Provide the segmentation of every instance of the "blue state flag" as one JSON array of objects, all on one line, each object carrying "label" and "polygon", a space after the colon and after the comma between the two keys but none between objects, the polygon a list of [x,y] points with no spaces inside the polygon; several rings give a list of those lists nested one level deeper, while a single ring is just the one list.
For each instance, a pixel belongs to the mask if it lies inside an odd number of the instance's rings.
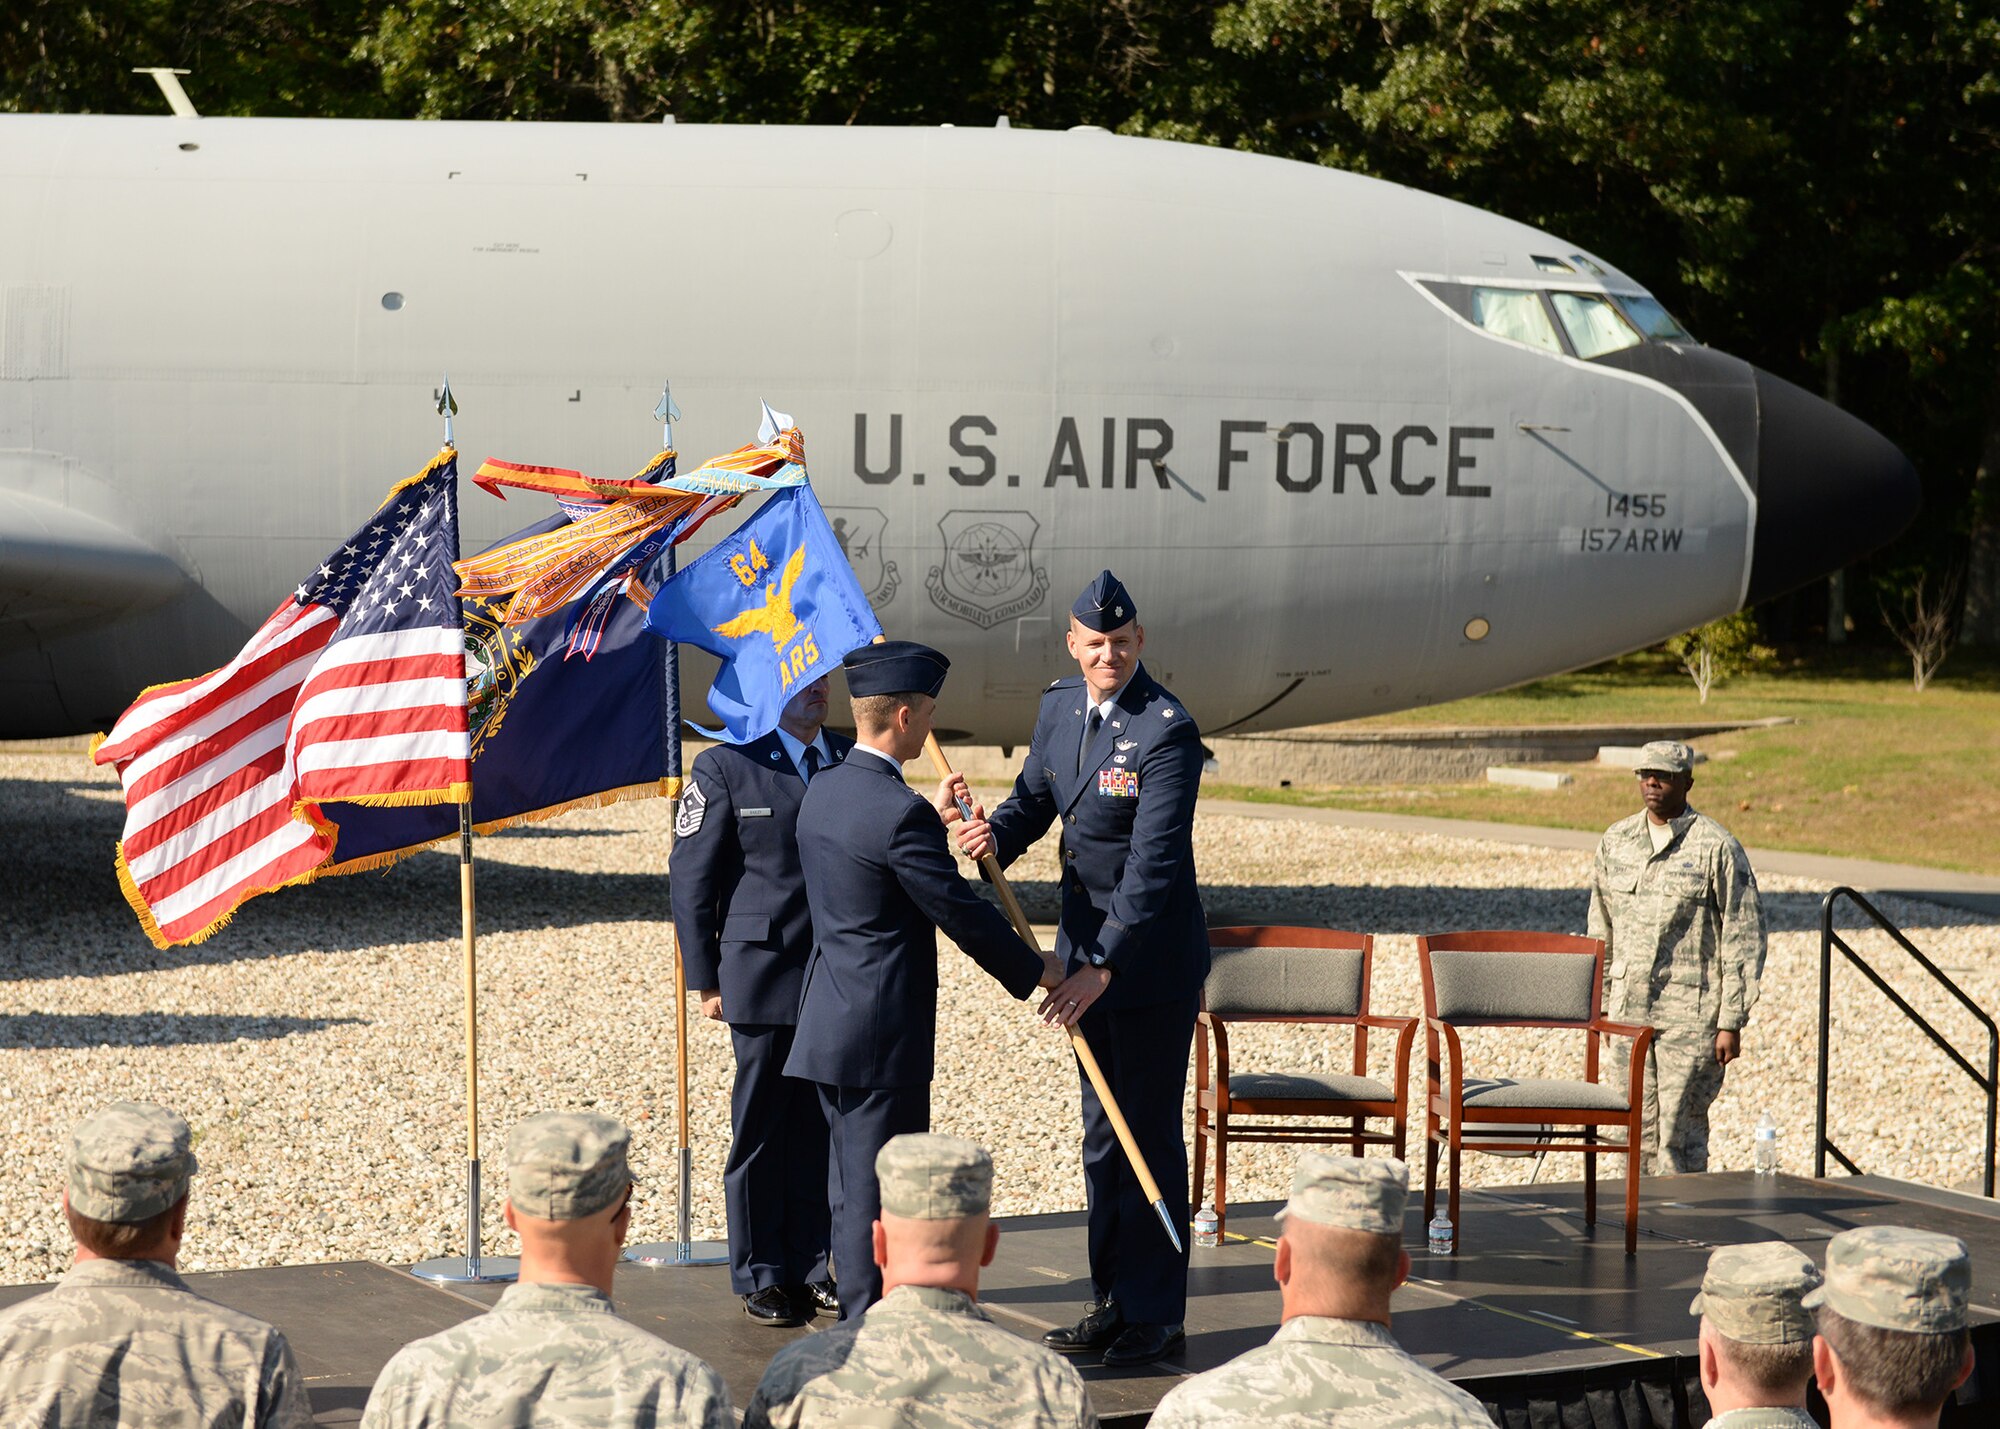
[{"label": "blue state flag", "polygon": [[882,630],[809,486],[802,485],[774,496],[738,529],[667,582],[647,609],[646,626],[666,640],[696,645],[723,660],[707,700],[723,726],[719,732],[694,727],[706,736],[744,744],[776,729],[783,707],[797,689],[833,669],[846,653],[880,636]]}]

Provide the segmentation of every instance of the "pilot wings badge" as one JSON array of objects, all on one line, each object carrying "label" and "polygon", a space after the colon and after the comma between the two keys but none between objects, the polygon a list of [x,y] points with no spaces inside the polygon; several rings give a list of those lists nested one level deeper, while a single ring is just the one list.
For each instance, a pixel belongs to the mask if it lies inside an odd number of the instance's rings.
[{"label": "pilot wings badge", "polygon": [[948,614],[986,629],[1032,610],[1042,603],[1049,585],[1048,571],[1034,563],[1032,545],[1039,526],[1035,518],[1026,511],[956,511],[947,512],[938,524],[945,544],[941,565],[931,566],[926,583],[932,602]]}]

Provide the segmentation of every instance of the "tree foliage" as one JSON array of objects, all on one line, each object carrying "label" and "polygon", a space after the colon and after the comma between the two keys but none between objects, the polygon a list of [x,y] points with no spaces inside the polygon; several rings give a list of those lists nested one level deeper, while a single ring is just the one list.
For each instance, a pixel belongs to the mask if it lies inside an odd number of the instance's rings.
[{"label": "tree foliage", "polygon": [[1696,686],[1699,703],[1705,704],[1714,685],[1733,675],[1769,666],[1777,652],[1759,642],[1756,624],[1750,612],[1740,611],[1668,640],[1663,648],[1681,663]]},{"label": "tree foliage", "polygon": [[1358,0],[903,0],[201,0],[17,0],[0,19],[0,108],[160,112],[158,98],[132,65],[180,64],[204,113],[455,118],[862,124],[1099,124],[1129,133],[1273,153],[1410,183],[1544,227],[1640,277],[1703,339],[1838,401],[1889,434],[1918,462],[1927,507],[1897,561],[1957,559],[1981,522],[1984,549],[2000,551],[2000,474],[2000,9],[1952,0]]}]

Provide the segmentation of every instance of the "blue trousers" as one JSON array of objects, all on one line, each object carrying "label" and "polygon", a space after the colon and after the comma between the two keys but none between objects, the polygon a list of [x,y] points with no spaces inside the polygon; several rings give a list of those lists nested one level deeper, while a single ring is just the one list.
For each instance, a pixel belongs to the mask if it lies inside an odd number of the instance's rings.
[{"label": "blue trousers", "polygon": [[829,1233],[827,1131],[815,1084],[781,1074],[797,1028],[788,1024],[731,1024],[736,1070],[731,1110],[733,1136],[724,1172],[732,1289],[741,1296],[773,1286],[796,1286],[827,1277]]},{"label": "blue trousers", "polygon": [[833,1270],[837,1280],[841,1322],[857,1318],[881,1296],[881,1273],[873,1254],[873,1224],[880,1214],[880,1191],[875,1169],[876,1154],[893,1136],[930,1130],[929,1083],[880,1090],[818,1084],[819,1101],[825,1117],[829,1140],[827,1189],[831,1209]]},{"label": "blue trousers", "polygon": [[1079,1022],[1181,1234],[1183,1249],[1177,1253],[1129,1164],[1108,1117],[1082,1068],[1083,1164],[1088,1208],[1088,1259],[1097,1298],[1115,1298],[1127,1322],[1173,1324],[1184,1322],[1189,1260],[1188,1162],[1183,1127],[1183,1100],[1198,1001],[1191,997],[1170,1003],[1106,1011],[1094,1005]]}]

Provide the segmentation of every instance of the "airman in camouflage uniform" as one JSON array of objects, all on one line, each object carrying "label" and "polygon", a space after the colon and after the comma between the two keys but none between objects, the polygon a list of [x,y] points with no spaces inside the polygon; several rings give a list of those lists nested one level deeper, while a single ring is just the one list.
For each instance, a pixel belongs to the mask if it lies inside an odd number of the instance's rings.
[{"label": "airman in camouflage uniform", "polygon": [[1492,1421],[1476,1399],[1425,1368],[1398,1345],[1389,1328],[1389,1296],[1407,1277],[1411,1261],[1400,1245],[1408,1187],[1408,1169],[1400,1160],[1341,1156],[1310,1150],[1301,1156],[1285,1208],[1276,1270],[1283,1297],[1283,1323],[1271,1343],[1183,1382],[1165,1396],[1149,1421],[1153,1429],[1340,1429],[1491,1429]]},{"label": "airman in camouflage uniform", "polygon": [[[590,1114],[540,1113],[523,1120],[507,1140],[508,1222],[521,1237],[520,1278],[486,1314],[407,1346],[388,1363],[375,1385],[362,1419],[363,1429],[474,1424],[501,1426],[561,1425],[581,1429],[672,1424],[731,1429],[733,1418],[725,1384],[710,1365],[616,1316],[610,1296],[612,1274],[629,1224],[629,1131],[613,1118]],[[589,1284],[548,1278],[550,1264],[590,1275]]]},{"label": "airman in camouflage uniform", "polygon": [[[1695,752],[1682,742],[1658,741],[1645,745],[1637,772],[1646,809],[1608,829],[1596,852],[1589,912],[1589,933],[1607,942],[1606,1013],[1612,1019],[1656,1028],[1647,1059],[1643,1109],[1645,1149],[1655,1152],[1655,1174],[1704,1171],[1708,1164],[1708,1110],[1722,1088],[1725,1065],[1741,1053],[1741,1033],[1757,998],[1767,943],[1755,878],[1741,844],[1715,821],[1687,807]],[[1612,1038],[1612,1081],[1626,1076],[1630,1044]]]},{"label": "airman in camouflage uniform", "polygon": [[[282,1334],[269,1325],[194,1294],[173,1268],[185,1222],[185,1201],[196,1164],[188,1122],[163,1106],[118,1102],[79,1124],[70,1138],[64,1203],[79,1244],[76,1264],[52,1290],[0,1312],[0,1424],[72,1429],[172,1424],[233,1424],[308,1429],[313,1418],[298,1368]],[[129,1253],[92,1250],[91,1241],[104,1243],[157,1220]]]},{"label": "airman in camouflage uniform", "polygon": [[1966,1244],[1950,1235],[1891,1225],[1872,1225],[1842,1232],[1828,1242],[1823,1283],[1804,1297],[1803,1306],[1816,1314],[1815,1371],[1835,1429],[1877,1423],[1938,1425],[1944,1404],[1972,1373],[1976,1358],[1970,1343],[1971,1262]]},{"label": "airman in camouflage uniform", "polygon": [[1822,1278],[1809,1257],[1789,1244],[1775,1241],[1717,1248],[1710,1257],[1699,1294],[1691,1302],[1690,1313],[1702,1317],[1699,1364],[1700,1381],[1714,1413],[1705,1429],[1818,1429],[1805,1409],[1806,1387],[1811,1378],[1812,1315],[1803,1308],[1802,1297],[1819,1286]]},{"label": "airman in camouflage uniform", "polygon": [[987,1152],[969,1140],[927,1133],[898,1135],[875,1158],[883,1213],[875,1228],[876,1255],[887,1293],[860,1317],[788,1344],[770,1363],[746,1413],[746,1429],[827,1425],[892,1425],[904,1429],[983,1429],[996,1425],[1074,1429],[1098,1424],[1077,1373],[1052,1351],[1014,1336],[987,1317],[976,1303],[979,1268],[990,1261],[999,1231],[988,1220],[993,1166]]}]

